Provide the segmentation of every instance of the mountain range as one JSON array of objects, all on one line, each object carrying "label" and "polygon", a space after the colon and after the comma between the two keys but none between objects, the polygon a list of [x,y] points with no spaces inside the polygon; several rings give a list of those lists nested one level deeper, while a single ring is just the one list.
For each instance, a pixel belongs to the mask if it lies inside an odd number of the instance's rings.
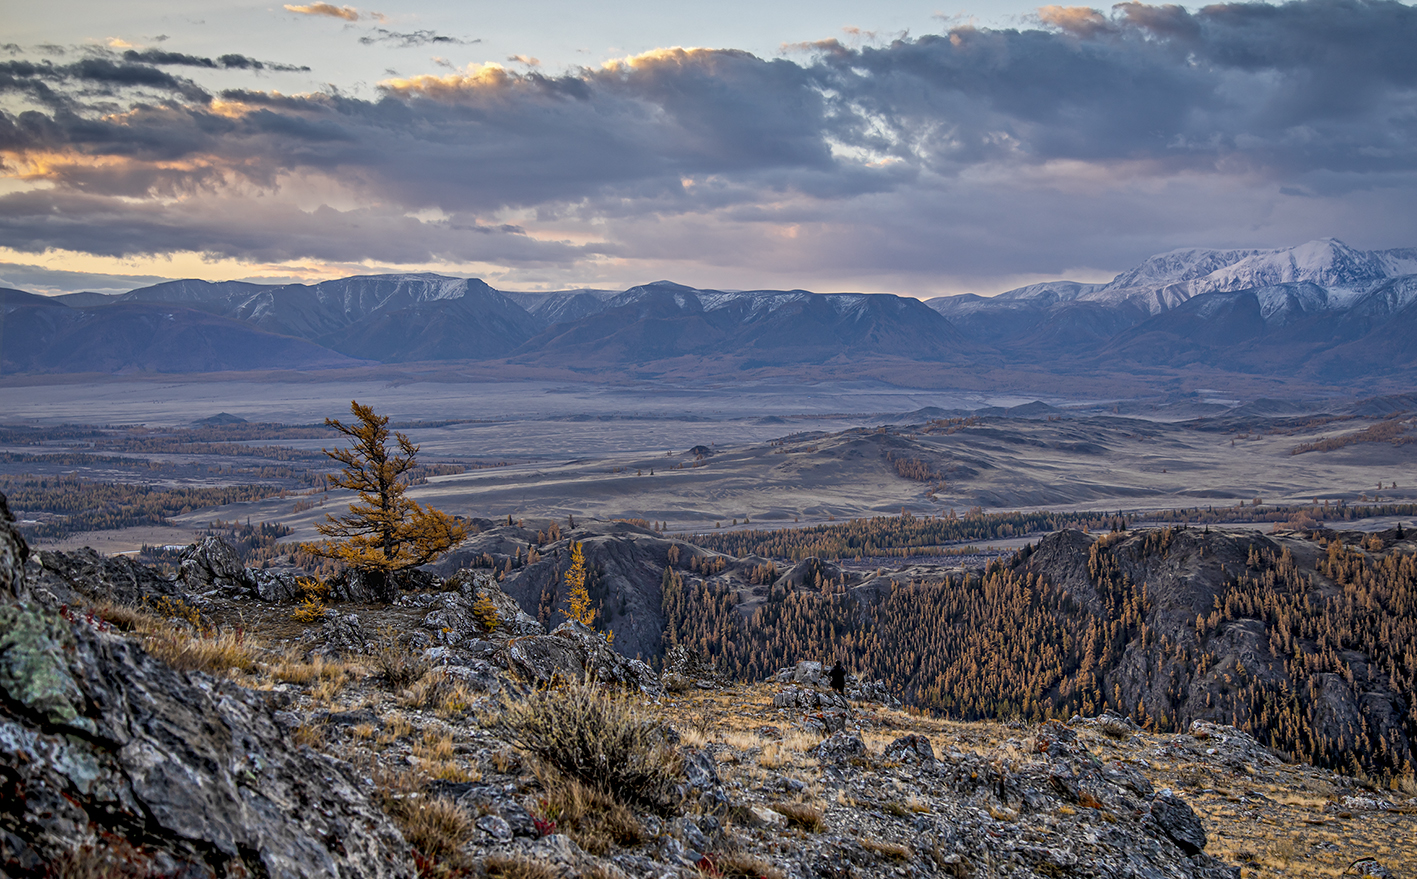
[{"label": "mountain range", "polygon": [[1063,373],[1202,366],[1252,375],[1291,376],[1340,383],[1377,374],[1405,376],[1417,368],[1417,248],[1363,252],[1328,238],[1287,249],[1184,249],[1154,256],[1106,283],[1047,281],[988,297],[967,294],[922,300],[888,294],[818,294],[803,290],[709,291],[661,281],[620,291],[585,289],[540,293],[498,291],[480,280],[421,274],[359,276],[312,284],[265,285],[243,282],[172,281],[114,296],[80,292],[51,297],[1,289],[0,372],[180,372],[278,368],[302,369],[427,361],[502,361],[510,365],[601,370],[701,369],[712,372],[851,363],[875,360],[988,368],[1018,366]]}]

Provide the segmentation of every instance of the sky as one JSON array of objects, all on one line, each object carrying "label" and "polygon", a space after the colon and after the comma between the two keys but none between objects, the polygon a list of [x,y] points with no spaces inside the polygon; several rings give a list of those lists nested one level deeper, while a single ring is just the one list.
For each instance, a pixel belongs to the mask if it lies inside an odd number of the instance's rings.
[{"label": "sky", "polygon": [[251,4],[139,0],[0,2],[0,286],[43,292],[123,290],[176,277],[306,282],[355,274],[420,271],[479,277],[504,290],[622,288],[659,279],[722,289],[795,288],[916,295],[989,294],[1047,279],[1104,280],[1154,254],[1182,247],[1281,247],[1332,236],[1360,248],[1417,247],[1417,7],[1392,0],[1304,0],[1188,7],[1134,2],[1095,8],[993,2],[964,7],[842,0],[692,3],[665,0]]}]

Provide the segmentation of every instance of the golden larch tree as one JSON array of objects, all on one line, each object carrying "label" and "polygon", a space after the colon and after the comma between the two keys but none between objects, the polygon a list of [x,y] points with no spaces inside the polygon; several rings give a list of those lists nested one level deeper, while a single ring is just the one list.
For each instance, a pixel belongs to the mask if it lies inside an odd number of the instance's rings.
[{"label": "golden larch tree", "polygon": [[[597,612],[591,605],[592,601],[586,586],[587,571],[582,544],[577,541],[571,543],[571,566],[566,575],[566,582],[569,589],[567,599],[569,609],[567,616],[594,630],[594,622]],[[614,637],[613,630],[601,633],[609,643],[613,643]]]},{"label": "golden larch tree", "polygon": [[591,600],[586,585],[587,574],[582,544],[576,540],[571,546],[571,566],[566,575],[566,581],[568,588],[568,617],[592,628],[596,612],[591,606]]},{"label": "golden larch tree", "polygon": [[350,506],[347,516],[328,515],[317,527],[326,540],[302,546],[308,552],[341,562],[350,567],[386,574],[430,562],[466,538],[466,528],[450,516],[431,507],[425,508],[405,495],[409,472],[415,467],[418,448],[403,433],[394,432],[397,450],[389,449],[388,416],[377,416],[371,408],[352,401],[351,411],[358,421],[348,424],[327,417],[325,423],[351,439],[349,448],[323,449],[325,454],[344,465],[339,473],[326,476],[329,484],[357,492],[360,498]]}]

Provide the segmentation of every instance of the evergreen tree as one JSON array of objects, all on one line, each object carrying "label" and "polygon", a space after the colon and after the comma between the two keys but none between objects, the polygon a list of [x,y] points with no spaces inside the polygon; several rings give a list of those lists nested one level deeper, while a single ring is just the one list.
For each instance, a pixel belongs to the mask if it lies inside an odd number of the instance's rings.
[{"label": "evergreen tree", "polygon": [[415,467],[418,448],[402,433],[394,432],[397,451],[389,449],[388,416],[377,416],[371,408],[352,401],[351,410],[358,422],[347,424],[328,418],[324,422],[352,440],[349,448],[324,449],[325,454],[344,465],[339,473],[327,477],[329,484],[359,492],[359,501],[350,505],[347,516],[328,515],[317,527],[326,540],[302,546],[309,553],[341,562],[349,567],[384,574],[428,563],[466,538],[466,528],[441,511],[423,507],[405,495],[409,473]]}]

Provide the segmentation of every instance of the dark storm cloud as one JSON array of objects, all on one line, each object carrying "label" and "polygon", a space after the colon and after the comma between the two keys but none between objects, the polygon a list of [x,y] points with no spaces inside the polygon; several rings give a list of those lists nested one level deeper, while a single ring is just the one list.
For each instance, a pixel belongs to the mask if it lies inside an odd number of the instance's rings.
[{"label": "dark storm cloud", "polygon": [[424,223],[393,211],[378,209],[339,211],[325,206],[309,212],[286,206],[266,206],[253,199],[238,203],[223,203],[198,197],[176,206],[154,204],[122,205],[109,198],[49,190],[0,196],[0,240],[19,250],[37,252],[52,248],[78,250],[102,256],[194,252],[211,256],[276,261],[310,258],[355,262],[371,260],[400,264],[445,260],[454,261],[500,260],[528,264],[566,263],[595,252],[563,242],[532,239],[513,226],[490,226],[473,220]]},{"label": "dark storm cloud", "polygon": [[[103,57],[91,57],[67,64],[55,64],[47,60],[39,62],[20,60],[0,62],[0,93],[7,91],[27,92],[32,95],[51,94],[45,83],[54,83],[57,90],[68,86],[74,93],[71,98],[78,98],[96,89],[100,95],[113,95],[120,88],[138,88],[168,93],[196,104],[205,103],[211,96],[191,80],[169,74],[153,65]],[[60,103],[75,107],[73,100],[62,101],[55,95],[44,102],[51,105]],[[78,118],[71,120],[76,124],[83,124]],[[13,115],[5,114],[6,120],[13,119]]]},{"label": "dark storm cloud", "polygon": [[365,45],[385,44],[400,48],[421,47],[431,45],[470,45],[480,43],[480,39],[470,40],[439,34],[431,30],[418,30],[410,32],[396,32],[381,28],[375,28],[371,33],[360,37],[359,42]]},{"label": "dark storm cloud", "polygon": [[[773,204],[796,198],[837,206],[865,198],[882,217],[899,204],[903,224],[934,222],[918,194],[950,192],[956,215],[995,216],[983,178],[1026,189],[1033,178],[1072,173],[1068,199],[1101,201],[1087,187],[1107,186],[1112,202],[1139,199],[1144,183],[1197,175],[1248,181],[1247,186],[1327,191],[1410,191],[1417,157],[1417,9],[1391,0],[1301,0],[1283,5],[1221,4],[1190,12],[1179,6],[1124,3],[1104,12],[1083,7],[1043,7],[1035,29],[954,28],[947,33],[854,48],[827,41],[795,60],[767,60],[732,50],[662,50],[610,65],[555,75],[488,68],[390,81],[374,99],[331,93],[292,96],[232,89],[213,102],[194,83],[171,76],[162,65],[241,67],[237,62],[148,50],[60,65],[13,61],[0,64],[0,88],[30,95],[37,108],[0,115],[0,144],[10,151],[44,151],[81,157],[47,166],[57,190],[42,201],[77,192],[94,201],[26,211],[26,224],[5,224],[0,244],[28,248],[80,246],[85,214],[106,205],[114,225],[144,196],[219,192],[238,183],[274,193],[290,175],[317,175],[389,208],[378,225],[386,236],[417,235],[423,224],[393,220],[396,210],[476,215],[504,208],[531,210],[540,218],[659,218],[735,209],[732,223],[782,222]],[[105,233],[95,252],[126,253],[185,247],[272,258],[282,248],[253,226],[220,245],[220,217],[200,224],[210,235],[197,241],[192,230],[163,231],[169,207],[154,201],[137,223]],[[364,237],[301,227],[290,253],[344,259]],[[85,106],[81,83],[145,88],[167,97],[133,104],[117,117],[109,104]],[[446,37],[377,31],[364,39],[437,43]],[[1101,169],[1095,185],[1066,165]],[[391,240],[372,243],[388,251],[419,251]]]},{"label": "dark storm cloud", "polygon": [[286,72],[308,71],[310,67],[265,62],[243,55],[234,53],[222,55],[215,59],[175,52],[151,49],[142,51],[128,50],[123,53],[123,60],[132,63],[152,65],[175,65],[214,69],[267,70]]},{"label": "dark storm cloud", "polygon": [[[1231,161],[1280,172],[1314,168],[1376,169],[1417,165],[1413,128],[1417,78],[1417,9],[1398,3],[1355,0],[1310,0],[1282,5],[1232,4],[1206,7],[1193,15],[1178,7],[1121,3],[1109,18],[1086,8],[1043,7],[1039,17],[1053,29],[1033,31],[956,29],[947,34],[852,51],[828,45],[821,59],[822,81],[861,108],[861,113],[841,115],[853,140],[871,140],[867,125],[897,137],[896,151],[910,151],[941,170],[985,160],[1144,159],[1175,165],[1215,167]],[[891,144],[876,136],[876,146],[888,150]]]}]

